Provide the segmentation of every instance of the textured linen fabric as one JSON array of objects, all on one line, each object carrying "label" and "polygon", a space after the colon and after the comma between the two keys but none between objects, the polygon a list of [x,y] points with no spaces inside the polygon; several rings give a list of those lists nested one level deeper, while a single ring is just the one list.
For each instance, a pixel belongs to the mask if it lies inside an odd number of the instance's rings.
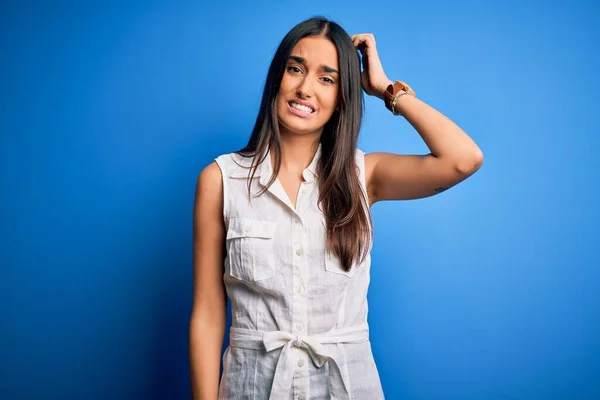
[{"label": "textured linen fabric", "polygon": [[[295,209],[278,179],[260,196],[248,199],[247,182],[251,159],[232,153],[221,155],[215,159],[222,172],[224,196],[223,214],[226,227],[226,251],[223,279],[232,308],[232,324],[229,344],[223,355],[223,372],[219,386],[219,399],[288,400],[328,399],[377,400],[384,396],[369,340],[367,318],[368,311],[367,294],[370,277],[370,253],[362,263],[354,264],[350,272],[344,271],[338,258],[325,250],[325,216],[317,206],[318,194],[316,168],[321,152],[320,145],[311,163],[304,171]],[[254,196],[267,185],[273,171],[269,154],[258,167],[250,190]],[[364,153],[357,149],[355,157],[360,183],[365,191]]]}]

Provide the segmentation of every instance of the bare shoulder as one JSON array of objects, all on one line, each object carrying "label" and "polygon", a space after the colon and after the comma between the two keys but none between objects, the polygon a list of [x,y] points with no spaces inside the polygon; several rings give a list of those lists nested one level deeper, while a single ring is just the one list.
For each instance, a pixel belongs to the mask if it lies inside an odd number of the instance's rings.
[{"label": "bare shoulder", "polygon": [[214,161],[202,169],[197,178],[194,206],[194,229],[196,234],[200,230],[220,228],[223,222],[222,214],[223,206],[223,190],[222,173],[220,168],[216,161]]},{"label": "bare shoulder", "polygon": [[202,169],[198,176],[197,181],[197,194],[199,190],[207,189],[211,189],[214,191],[222,191],[222,175],[221,170],[216,161],[214,161]]},{"label": "bare shoulder", "polygon": [[200,172],[197,179],[194,206],[194,233],[196,241],[208,238],[214,244],[218,244],[222,240],[221,236],[224,230],[223,211],[223,190],[222,173],[220,168],[214,160]]}]

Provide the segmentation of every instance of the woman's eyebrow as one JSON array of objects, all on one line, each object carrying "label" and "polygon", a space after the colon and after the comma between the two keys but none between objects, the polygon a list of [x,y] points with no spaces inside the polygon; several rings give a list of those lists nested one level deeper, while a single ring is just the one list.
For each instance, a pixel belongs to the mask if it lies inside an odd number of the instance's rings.
[{"label": "woman's eyebrow", "polygon": [[[325,72],[330,73],[334,73],[339,74],[339,71],[333,68],[326,65],[321,65],[319,68]],[[289,59],[293,60],[301,64],[306,65],[306,61],[304,57],[291,55]]]}]

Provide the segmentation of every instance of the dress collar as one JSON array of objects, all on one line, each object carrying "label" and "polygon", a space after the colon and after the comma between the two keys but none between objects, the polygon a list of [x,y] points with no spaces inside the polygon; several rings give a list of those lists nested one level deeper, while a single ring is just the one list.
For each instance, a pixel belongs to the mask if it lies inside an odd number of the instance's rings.
[{"label": "dress collar", "polygon": [[[249,174],[249,169],[253,160],[253,157],[243,157],[236,153],[233,153],[233,157],[236,164],[229,176],[235,178],[248,178]],[[258,166],[254,176],[260,179],[261,183],[267,182],[273,172],[270,155],[270,148],[267,152],[266,158]],[[310,182],[314,181],[314,178],[318,176],[317,169],[318,162],[322,152],[322,144],[319,142],[317,150],[310,164],[303,172],[303,177],[306,182]]]}]

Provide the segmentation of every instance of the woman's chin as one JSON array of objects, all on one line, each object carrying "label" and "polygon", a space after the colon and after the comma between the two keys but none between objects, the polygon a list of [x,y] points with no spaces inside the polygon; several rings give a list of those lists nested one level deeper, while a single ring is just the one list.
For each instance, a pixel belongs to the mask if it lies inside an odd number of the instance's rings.
[{"label": "woman's chin", "polygon": [[286,124],[280,122],[280,126],[279,126],[281,134],[288,134],[305,135],[314,133],[322,131],[322,127],[316,127],[312,124],[308,125],[309,124],[294,124],[284,123]]}]

